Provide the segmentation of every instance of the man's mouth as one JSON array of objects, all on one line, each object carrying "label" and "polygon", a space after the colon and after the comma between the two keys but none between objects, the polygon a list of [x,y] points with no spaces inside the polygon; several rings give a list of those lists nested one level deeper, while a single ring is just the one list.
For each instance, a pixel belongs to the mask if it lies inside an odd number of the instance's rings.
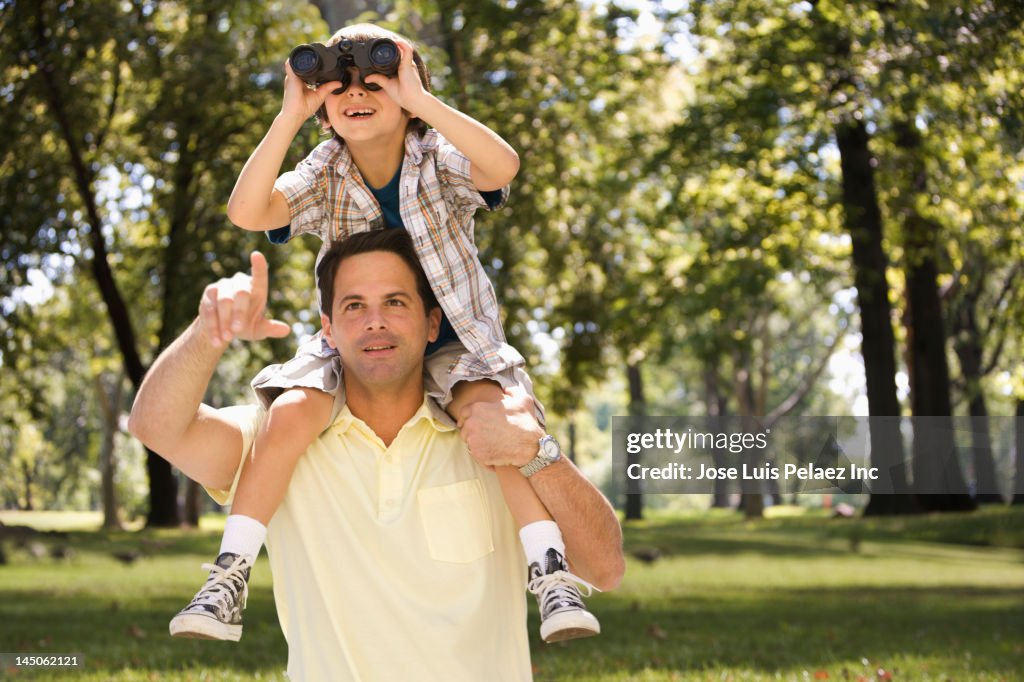
[{"label": "man's mouth", "polygon": [[375,345],[364,347],[363,351],[367,353],[375,353],[384,352],[392,350],[397,347],[393,345],[386,345],[382,344],[380,345]]}]

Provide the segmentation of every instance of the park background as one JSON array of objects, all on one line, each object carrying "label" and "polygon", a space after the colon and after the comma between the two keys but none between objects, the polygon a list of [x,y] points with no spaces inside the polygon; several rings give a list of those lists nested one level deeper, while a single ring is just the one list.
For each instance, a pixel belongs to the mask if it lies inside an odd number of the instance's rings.
[{"label": "park background", "polygon": [[[1024,152],[1024,9],[1019,2],[868,2],[516,0],[295,1],[0,0],[0,522],[0,651],[84,653],[83,672],[0,671],[22,679],[283,679],[285,648],[274,615],[267,566],[257,566],[244,639],[236,646],[170,640],[164,628],[202,579],[199,563],[212,559],[223,519],[200,491],[125,433],[126,414],[148,364],[191,320],[204,285],[245,267],[254,247],[269,255],[272,279],[271,312],[303,335],[314,331],[311,269],[318,244],[310,238],[281,249],[229,225],[224,208],[238,171],[280,107],[282,63],[294,45],[321,39],[355,18],[377,21],[415,39],[431,67],[438,96],[493,127],[519,151],[523,163],[507,207],[476,220],[481,257],[503,304],[507,334],[524,353],[562,444],[623,511],[629,566],[622,588],[590,600],[606,634],[564,646],[531,645],[538,680],[835,679],[1007,680],[1024,678],[1024,512],[1024,467],[1014,466],[1024,448]],[[895,494],[840,497],[719,489],[707,496],[628,495],[612,484],[612,415],[746,416],[763,423],[790,415],[971,417],[970,433],[942,495],[914,495],[940,445],[897,431],[872,433],[872,452]],[[289,357],[295,339],[232,348],[206,398],[215,406],[249,400],[247,382],[262,365]],[[293,145],[289,165],[324,137],[311,122]]]}]

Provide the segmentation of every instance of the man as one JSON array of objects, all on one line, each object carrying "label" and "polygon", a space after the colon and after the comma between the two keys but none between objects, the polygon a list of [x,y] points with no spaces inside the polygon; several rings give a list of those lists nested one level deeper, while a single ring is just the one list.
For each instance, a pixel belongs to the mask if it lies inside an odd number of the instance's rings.
[{"label": "man", "polygon": [[[321,277],[324,334],[345,359],[346,403],[330,427],[301,457],[285,498],[268,528],[267,543],[280,622],[289,646],[288,675],[292,680],[523,680],[531,677],[522,586],[525,579],[516,531],[491,466],[520,467],[564,533],[567,557],[575,574],[601,589],[613,588],[622,577],[621,531],[610,505],[571,463],[538,445],[544,436],[525,396],[509,396],[504,402],[474,406],[464,417],[460,435],[445,413],[424,396],[423,349],[437,335],[440,313],[404,230],[383,230],[354,236],[336,245],[320,264],[334,277]],[[240,274],[207,287],[197,320],[155,361],[138,394],[129,425],[133,434],[203,485],[221,502],[227,502],[247,458],[262,415],[239,408],[215,410],[200,402],[226,343],[232,336],[253,341],[289,333],[286,324],[264,318],[267,287],[266,260],[253,253],[251,278]],[[540,604],[561,599],[567,572],[530,569]],[[245,589],[229,566],[219,566],[212,577],[229,589]]]}]

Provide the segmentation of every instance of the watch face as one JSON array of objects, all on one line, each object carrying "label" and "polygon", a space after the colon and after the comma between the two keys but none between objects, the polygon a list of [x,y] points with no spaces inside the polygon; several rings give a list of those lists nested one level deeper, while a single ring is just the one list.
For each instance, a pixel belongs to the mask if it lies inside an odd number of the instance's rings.
[{"label": "watch face", "polygon": [[561,454],[560,446],[554,438],[549,436],[541,440],[541,450],[546,458],[547,458],[551,461],[556,461],[560,458]]}]

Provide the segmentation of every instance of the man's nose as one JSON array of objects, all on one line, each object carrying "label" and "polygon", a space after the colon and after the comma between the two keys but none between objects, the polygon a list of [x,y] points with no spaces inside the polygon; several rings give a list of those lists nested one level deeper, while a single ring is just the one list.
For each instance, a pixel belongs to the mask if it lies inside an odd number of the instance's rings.
[{"label": "man's nose", "polygon": [[364,319],[364,325],[367,330],[373,330],[384,329],[387,327],[382,309],[374,306],[367,309]]}]

